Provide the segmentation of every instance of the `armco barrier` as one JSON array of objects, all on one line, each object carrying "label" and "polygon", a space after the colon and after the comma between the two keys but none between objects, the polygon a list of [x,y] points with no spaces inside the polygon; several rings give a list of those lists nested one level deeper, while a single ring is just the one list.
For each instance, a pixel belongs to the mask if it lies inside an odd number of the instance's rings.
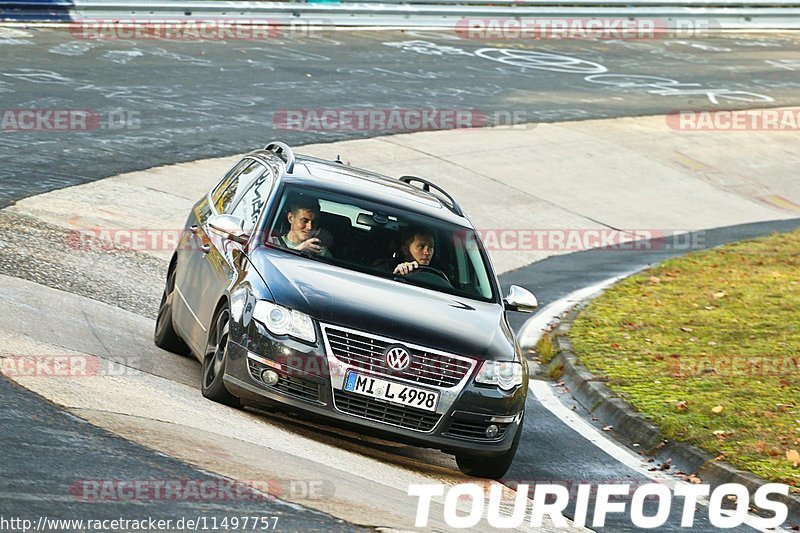
[{"label": "armco barrier", "polygon": [[719,29],[800,29],[800,0],[489,0],[482,2],[475,0],[387,0],[379,2],[270,2],[252,2],[199,0],[187,2],[147,0],[79,0],[72,2],[61,0],[0,0],[0,21],[51,21],[103,19],[132,20],[240,19],[249,22],[268,19],[270,24],[293,24],[305,20],[324,26],[365,27],[419,27],[452,29],[459,20],[465,18],[657,18],[675,24],[688,19],[712,21],[711,27]]}]

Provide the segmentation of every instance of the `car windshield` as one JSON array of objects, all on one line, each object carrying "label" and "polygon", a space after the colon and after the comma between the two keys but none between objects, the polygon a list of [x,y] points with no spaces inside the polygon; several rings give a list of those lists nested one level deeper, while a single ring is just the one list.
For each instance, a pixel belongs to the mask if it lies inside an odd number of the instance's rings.
[{"label": "car windshield", "polygon": [[[271,220],[267,222],[267,245],[345,268],[457,295],[485,301],[495,301],[495,294],[489,268],[477,240],[474,230],[422,215],[403,211],[350,196],[288,185],[284,188]],[[417,262],[412,269],[408,263]]]}]

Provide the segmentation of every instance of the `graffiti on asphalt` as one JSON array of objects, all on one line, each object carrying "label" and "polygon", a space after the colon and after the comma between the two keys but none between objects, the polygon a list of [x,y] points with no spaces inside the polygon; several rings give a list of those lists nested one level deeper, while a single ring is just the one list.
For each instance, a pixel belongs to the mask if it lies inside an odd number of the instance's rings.
[{"label": "graffiti on asphalt", "polygon": [[528,68],[556,72],[582,74],[594,74],[607,72],[608,68],[598,63],[559,54],[526,50],[517,50],[497,48],[483,48],[476,51],[475,56],[499,62],[503,64],[528,69]]},{"label": "graffiti on asphalt", "polygon": [[519,68],[523,73],[529,70],[537,70],[584,75],[584,81],[626,91],[636,90],[659,96],[704,96],[713,104],[718,105],[723,99],[742,102],[773,102],[773,98],[767,95],[741,90],[706,87],[699,83],[688,83],[669,78],[645,75],[635,75],[608,73],[608,68],[602,64],[562,54],[503,48],[482,48],[473,53],[457,47],[440,45],[427,41],[416,40],[408,41],[382,43],[402,50],[430,55],[473,56],[498,62],[508,66]]}]

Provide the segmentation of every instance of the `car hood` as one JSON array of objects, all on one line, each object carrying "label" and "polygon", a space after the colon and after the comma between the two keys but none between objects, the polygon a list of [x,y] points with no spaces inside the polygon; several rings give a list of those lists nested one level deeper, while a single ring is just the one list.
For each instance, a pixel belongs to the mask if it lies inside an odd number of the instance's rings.
[{"label": "car hood", "polygon": [[354,271],[262,246],[252,254],[251,260],[263,278],[277,303],[305,313],[324,323],[334,324],[462,355],[484,359],[513,359],[515,352],[514,338],[507,323],[502,304],[481,302]]}]

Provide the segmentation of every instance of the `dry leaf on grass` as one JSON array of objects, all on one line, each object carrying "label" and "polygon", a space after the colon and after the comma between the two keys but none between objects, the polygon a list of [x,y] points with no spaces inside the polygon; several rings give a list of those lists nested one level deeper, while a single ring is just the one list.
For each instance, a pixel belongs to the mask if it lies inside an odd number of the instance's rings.
[{"label": "dry leaf on grass", "polygon": [[713,433],[718,439],[723,440],[732,436],[733,436],[734,432],[733,431],[725,430],[717,430],[713,431]]},{"label": "dry leaf on grass", "polygon": [[718,405],[714,407],[710,410],[714,413],[717,414],[723,411],[723,407],[722,405]]},{"label": "dry leaf on grass", "polygon": [[800,454],[795,450],[791,449],[786,451],[786,458],[792,463],[794,467],[800,466]]}]

